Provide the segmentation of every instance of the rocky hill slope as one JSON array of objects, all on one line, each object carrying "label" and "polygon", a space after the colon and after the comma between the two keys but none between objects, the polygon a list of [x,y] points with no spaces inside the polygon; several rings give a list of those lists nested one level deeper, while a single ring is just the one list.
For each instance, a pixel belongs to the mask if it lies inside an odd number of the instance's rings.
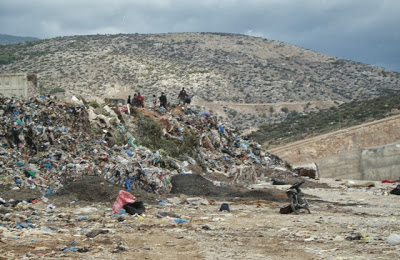
[{"label": "rocky hill slope", "polygon": [[0,34],[0,45],[10,44],[14,44],[19,43],[30,41],[37,41],[41,39],[34,37],[24,37],[8,35],[4,34]]},{"label": "rocky hill slope", "polygon": [[[193,103],[206,104],[217,101],[216,109],[222,111],[221,115],[232,120],[241,127],[245,128],[263,123],[280,121],[286,114],[283,109],[287,106],[273,106],[282,102],[294,103],[298,112],[311,109],[319,109],[321,104],[327,106],[356,99],[365,99],[375,97],[385,93],[400,90],[399,74],[394,72],[368,65],[336,58],[280,42],[241,35],[209,33],[182,33],[178,34],[153,34],[145,35],[135,34],[101,35],[62,37],[34,42],[1,46],[0,51],[1,60],[0,73],[17,72],[36,73],[42,93],[50,93],[63,90],[68,94],[80,94],[88,100],[118,95],[124,97],[140,90],[148,100],[153,94],[158,94],[162,91],[166,92],[171,102],[176,102],[177,91],[183,86],[195,97]],[[258,111],[243,109],[237,104],[266,104],[270,105],[260,107]]]}]

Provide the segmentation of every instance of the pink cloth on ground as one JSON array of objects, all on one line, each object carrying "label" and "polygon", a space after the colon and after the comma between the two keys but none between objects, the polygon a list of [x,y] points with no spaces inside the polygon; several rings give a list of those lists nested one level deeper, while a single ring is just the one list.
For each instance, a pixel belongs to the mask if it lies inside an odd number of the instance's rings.
[{"label": "pink cloth on ground", "polygon": [[130,193],[123,190],[120,190],[117,198],[113,205],[112,212],[113,214],[117,214],[122,208],[124,205],[128,204],[133,203],[136,201],[136,197],[135,197]]}]

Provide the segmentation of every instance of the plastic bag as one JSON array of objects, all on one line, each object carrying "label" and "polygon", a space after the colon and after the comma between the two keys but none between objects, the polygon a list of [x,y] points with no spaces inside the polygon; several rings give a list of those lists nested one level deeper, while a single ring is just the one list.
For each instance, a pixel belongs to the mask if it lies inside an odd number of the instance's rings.
[{"label": "plastic bag", "polygon": [[112,212],[113,214],[117,214],[124,205],[128,204],[133,203],[136,201],[136,197],[135,197],[131,194],[128,192],[121,190],[120,190],[117,198],[113,205]]}]

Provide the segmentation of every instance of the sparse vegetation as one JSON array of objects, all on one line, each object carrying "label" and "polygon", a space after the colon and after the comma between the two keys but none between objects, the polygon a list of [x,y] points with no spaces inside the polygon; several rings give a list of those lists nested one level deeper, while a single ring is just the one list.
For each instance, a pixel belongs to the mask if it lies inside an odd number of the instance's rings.
[{"label": "sparse vegetation", "polygon": [[53,94],[61,92],[65,92],[65,89],[60,87],[55,87],[57,88],[50,89],[48,93],[49,94]]},{"label": "sparse vegetation", "polygon": [[337,107],[332,107],[329,109],[313,112],[307,115],[302,115],[292,110],[289,115],[283,122],[275,124],[266,124],[259,126],[260,130],[251,134],[250,137],[260,143],[268,142],[272,144],[285,143],[296,141],[312,136],[318,135],[340,129],[338,127],[345,128],[380,119],[396,114],[400,113],[400,92],[396,94],[386,95],[371,100],[355,101],[344,103]]},{"label": "sparse vegetation", "polygon": [[0,65],[4,64],[4,65],[13,63],[14,62],[23,59],[19,56],[14,54],[15,53],[7,52],[3,52],[0,47]]},{"label": "sparse vegetation", "polygon": [[229,112],[230,116],[234,118],[235,116],[236,118],[237,112],[236,110],[235,110],[230,110]]},{"label": "sparse vegetation", "polygon": [[183,131],[181,138],[177,139],[170,139],[162,136],[162,128],[160,124],[155,121],[151,118],[146,116],[138,122],[138,132],[140,144],[155,150],[161,149],[166,152],[167,155],[178,158],[186,154],[191,156],[195,156],[197,152],[198,142],[196,137],[191,134],[188,130]]},{"label": "sparse vegetation", "polygon": [[[51,86],[63,86],[67,92],[77,93],[91,100],[94,94],[97,98],[104,98],[111,94],[122,92],[141,92],[148,101],[154,93],[166,92],[170,99],[176,98],[177,88],[184,86],[199,99],[211,102],[216,101],[256,104],[308,101],[335,100],[339,103],[373,98],[385,94],[395,93],[400,90],[400,77],[397,73],[359,63],[338,59],[285,44],[254,37],[230,34],[228,38],[225,34],[203,33],[183,33],[179,34],[164,34],[142,35],[129,34],[107,35],[73,36],[16,44],[0,46],[0,60],[1,72],[26,72],[30,74],[37,70],[38,82],[48,87],[39,88],[42,94],[48,93]],[[285,118],[275,106],[275,110],[271,107],[267,118],[261,115],[257,117],[247,116],[245,120],[237,120],[242,111],[240,107],[235,108],[237,115],[228,113],[238,126],[254,125],[260,122],[277,122]],[[266,59],[263,50],[275,52],[276,59]],[[307,105],[307,110],[316,109]],[[288,49],[292,56],[288,57]]]},{"label": "sparse vegetation", "polygon": [[90,106],[94,108],[98,108],[99,106],[98,102],[95,100],[91,100],[89,103]]}]

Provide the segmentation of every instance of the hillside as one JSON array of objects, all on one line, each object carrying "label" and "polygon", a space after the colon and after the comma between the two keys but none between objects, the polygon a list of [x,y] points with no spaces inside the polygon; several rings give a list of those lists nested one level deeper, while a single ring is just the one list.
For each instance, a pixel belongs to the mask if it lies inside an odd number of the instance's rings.
[{"label": "hillside", "polygon": [[10,44],[14,44],[19,43],[30,41],[37,41],[41,39],[34,37],[24,37],[8,35],[4,34],[0,34],[0,45]]},{"label": "hillside", "polygon": [[261,125],[257,131],[252,132],[249,136],[256,141],[272,147],[282,145],[315,136],[362,124],[394,115],[400,113],[400,94],[383,95],[374,99],[355,101],[344,103],[336,107],[334,106],[327,109],[323,109],[317,112],[312,112],[308,114],[299,113],[295,111],[290,112],[284,121],[274,124],[269,124]]},{"label": "hillside", "polygon": [[[397,216],[399,211],[398,198],[393,192],[398,183],[367,182],[363,181],[307,178],[298,175],[286,168],[287,164],[274,155],[266,152],[259,144],[239,137],[234,129],[227,127],[222,131],[216,118],[203,111],[192,112],[173,108],[166,112],[160,109],[113,107],[104,104],[93,106],[77,99],[72,103],[42,96],[26,100],[3,98],[0,94],[0,173],[0,226],[2,259],[23,259],[36,258],[61,259],[189,259],[257,259],[360,259],[398,259],[400,255],[398,249],[399,241]],[[310,206],[311,215],[301,210],[298,216],[289,212],[290,203],[285,192],[291,185],[305,180],[301,189]],[[399,135],[398,126],[390,128]],[[288,185],[274,185],[278,180]]]},{"label": "hillside", "polygon": [[[294,104],[297,112],[309,112],[332,106],[332,104],[375,97],[400,90],[399,74],[394,72],[364,64],[340,59],[280,42],[241,35],[209,33],[182,33],[180,34],[151,34],[147,35],[133,34],[103,35],[60,37],[52,39],[11,45],[0,46],[0,72],[24,72],[37,74],[42,93],[50,93],[63,88],[69,95],[78,93],[88,100],[118,95],[124,97],[140,90],[147,100],[154,94],[158,94],[162,91],[166,92],[171,102],[175,103],[178,91],[181,87],[185,87],[194,97],[193,103],[204,105],[213,104],[216,110],[242,128],[246,128],[264,123],[281,122],[287,115],[280,109],[289,107],[276,105],[280,103]],[[240,105],[247,105],[261,104],[257,111]]]}]

